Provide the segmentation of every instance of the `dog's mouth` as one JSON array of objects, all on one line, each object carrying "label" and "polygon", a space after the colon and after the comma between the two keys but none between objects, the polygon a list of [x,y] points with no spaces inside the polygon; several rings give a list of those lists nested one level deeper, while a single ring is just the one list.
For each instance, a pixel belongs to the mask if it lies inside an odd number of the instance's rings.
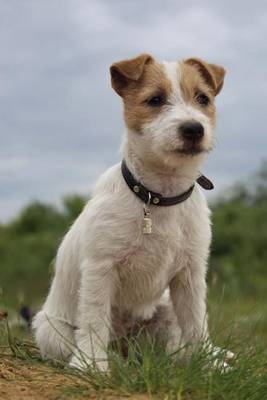
[{"label": "dog's mouth", "polygon": [[198,155],[202,153],[206,153],[208,151],[200,146],[192,145],[191,146],[187,146],[180,148],[175,149],[174,151],[177,155],[177,153],[181,155],[188,156],[193,156]]}]

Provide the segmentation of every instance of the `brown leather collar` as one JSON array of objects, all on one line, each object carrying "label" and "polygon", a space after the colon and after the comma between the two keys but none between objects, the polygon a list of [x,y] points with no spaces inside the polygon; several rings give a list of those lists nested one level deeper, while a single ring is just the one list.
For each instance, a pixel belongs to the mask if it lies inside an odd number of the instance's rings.
[{"label": "brown leather collar", "polygon": [[[181,194],[176,196],[170,197],[164,197],[160,194],[152,191],[148,189],[134,178],[127,166],[125,160],[122,160],[121,167],[122,174],[126,183],[132,192],[138,197],[145,203],[149,203],[158,206],[169,206],[178,204],[188,199],[191,195],[194,189],[195,185],[194,183],[188,190]],[[211,181],[203,175],[202,175],[195,181],[206,190],[212,190],[214,187]]]}]

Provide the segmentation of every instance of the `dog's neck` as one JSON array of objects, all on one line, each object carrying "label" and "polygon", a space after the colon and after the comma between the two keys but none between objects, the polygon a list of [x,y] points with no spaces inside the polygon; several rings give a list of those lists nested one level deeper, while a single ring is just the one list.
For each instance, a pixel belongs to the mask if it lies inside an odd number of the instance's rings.
[{"label": "dog's neck", "polygon": [[163,196],[168,197],[179,195],[189,189],[196,180],[199,175],[199,170],[194,165],[190,167],[187,162],[186,168],[182,169],[183,163],[180,163],[180,166],[176,168],[165,165],[159,164],[158,161],[152,160],[144,157],[140,157],[134,150],[129,141],[126,140],[123,146],[123,155],[127,165],[134,177],[147,188],[154,192],[159,193]]}]

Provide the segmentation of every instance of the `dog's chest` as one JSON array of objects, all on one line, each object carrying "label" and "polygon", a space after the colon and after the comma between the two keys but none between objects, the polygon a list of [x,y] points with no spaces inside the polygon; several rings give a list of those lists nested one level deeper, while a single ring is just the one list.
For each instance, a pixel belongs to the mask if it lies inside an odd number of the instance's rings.
[{"label": "dog's chest", "polygon": [[173,276],[183,267],[183,261],[187,258],[183,255],[187,251],[188,233],[183,227],[188,225],[188,218],[186,214],[182,213],[180,209],[165,209],[155,208],[151,210],[152,230],[152,234],[143,234],[143,221],[141,215],[133,217],[129,224],[129,238],[121,254],[121,258],[117,265],[117,269],[120,283],[118,296],[123,299],[124,303],[135,304],[141,304],[149,302],[160,297],[168,285]]}]

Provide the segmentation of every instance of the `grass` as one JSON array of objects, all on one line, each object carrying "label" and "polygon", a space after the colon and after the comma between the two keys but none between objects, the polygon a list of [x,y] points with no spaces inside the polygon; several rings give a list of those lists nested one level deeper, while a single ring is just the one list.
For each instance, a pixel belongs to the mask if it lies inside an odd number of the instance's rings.
[{"label": "grass", "polygon": [[[188,363],[183,363],[178,352],[168,356],[163,349],[148,341],[138,341],[133,340],[129,342],[129,355],[127,360],[122,357],[118,351],[110,348],[109,355],[110,374],[103,374],[91,367],[85,372],[76,371],[63,364],[56,366],[45,362],[47,368],[62,377],[63,376],[79,384],[63,387],[59,398],[70,398],[81,399],[88,398],[88,394],[104,398],[114,396],[114,398],[144,396],[139,398],[151,398],[169,400],[267,400],[267,370],[266,335],[267,331],[266,304],[246,299],[242,301],[224,301],[212,299],[210,325],[215,327],[212,331],[213,341],[221,346],[235,352],[236,356],[229,371],[225,372],[221,366],[214,367],[212,361],[212,355],[207,346],[203,346],[193,355]],[[7,323],[2,323],[2,342],[5,337],[5,345],[1,348],[3,353],[9,353],[14,361],[21,360],[26,364],[41,368],[44,364],[40,359],[39,353],[30,339],[26,339],[25,332],[14,332],[10,330]],[[218,356],[219,360],[223,361],[224,355],[222,351]],[[22,337],[23,333],[23,339],[17,339],[16,336]]]}]

